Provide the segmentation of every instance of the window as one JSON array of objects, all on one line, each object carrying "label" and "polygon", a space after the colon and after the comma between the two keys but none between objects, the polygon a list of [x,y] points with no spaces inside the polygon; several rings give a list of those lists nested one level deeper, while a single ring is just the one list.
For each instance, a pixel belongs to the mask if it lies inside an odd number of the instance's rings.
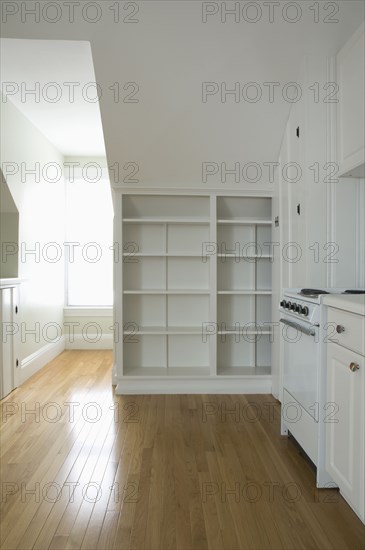
[{"label": "window", "polygon": [[82,180],[77,180],[66,183],[66,243],[65,247],[66,267],[66,296],[67,306],[84,307],[107,307],[113,305],[113,208],[109,181],[103,180],[93,183]]}]

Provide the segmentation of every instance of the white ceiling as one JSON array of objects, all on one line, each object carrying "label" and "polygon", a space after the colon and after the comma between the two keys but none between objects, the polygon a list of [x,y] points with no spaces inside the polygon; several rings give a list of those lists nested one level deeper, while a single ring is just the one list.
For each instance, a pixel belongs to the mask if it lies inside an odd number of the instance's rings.
[{"label": "white ceiling", "polygon": [[[16,83],[16,91],[7,96],[17,107],[49,140],[62,154],[73,156],[105,156],[105,150],[99,103],[93,101],[95,97],[95,85],[88,87],[88,83],[95,83],[95,76],[90,45],[89,42],[1,39],[1,82],[3,91],[15,89],[11,83]],[[25,91],[37,89],[37,95],[26,94]],[[72,86],[64,83],[78,83],[74,87],[74,98],[72,94]]]},{"label": "white ceiling", "polygon": [[[223,104],[218,93],[205,104],[201,98],[202,82],[226,82],[229,89],[237,82],[276,82],[285,83],[297,80],[303,55],[312,55],[316,57],[334,56],[364,19],[364,3],[356,0],[339,0],[333,2],[302,0],[293,3],[301,6],[304,17],[295,25],[282,20],[280,6],[274,24],[269,23],[265,14],[257,24],[235,23],[232,17],[223,24],[219,13],[206,23],[202,22],[202,1],[139,1],[138,24],[113,23],[112,2],[102,2],[103,16],[97,24],[89,24],[81,19],[81,6],[86,0],[80,0],[74,24],[69,24],[64,9],[61,21],[55,24],[35,23],[33,17],[19,25],[19,16],[10,17],[2,27],[2,35],[8,39],[26,39],[17,41],[5,40],[2,54],[4,59],[3,80],[57,82],[77,81],[84,84],[95,79],[89,43],[91,43],[97,81],[104,87],[100,104],[109,165],[118,162],[121,167],[132,161],[140,166],[138,177],[141,184],[186,186],[201,185],[201,167],[203,161],[226,162],[230,167],[235,163],[276,161],[291,105],[279,95],[274,103],[269,102],[266,94],[259,103],[236,102],[231,98]],[[104,149],[98,104],[86,103],[78,93],[78,101],[73,104],[67,102],[34,104],[30,101],[16,104],[63,153],[69,155],[104,156]],[[139,84],[138,103],[115,102],[110,88],[118,81],[122,97],[124,83],[134,82]],[[319,23],[314,22],[315,13],[310,6],[320,7]],[[327,77],[323,72],[321,90]],[[236,5],[234,1],[226,3],[227,7]],[[325,22],[326,17],[339,22]],[[340,10],[333,14],[336,5]]]}]

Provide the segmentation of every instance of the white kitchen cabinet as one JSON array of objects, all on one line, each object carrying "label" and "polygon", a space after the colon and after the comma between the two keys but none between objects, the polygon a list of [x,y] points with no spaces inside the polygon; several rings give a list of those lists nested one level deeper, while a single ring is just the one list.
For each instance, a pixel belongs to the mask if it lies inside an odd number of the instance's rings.
[{"label": "white kitchen cabinet", "polygon": [[364,177],[365,150],[364,139],[365,132],[364,119],[364,94],[365,90],[364,83],[365,73],[364,75],[365,59],[364,25],[363,23],[337,55],[337,75],[338,93],[337,116],[337,154],[339,166],[339,176]]},{"label": "white kitchen cabinet", "polygon": [[17,285],[5,280],[0,280],[0,304],[1,328],[0,351],[1,366],[0,387],[0,397],[1,399],[10,393],[18,384],[18,378],[19,360],[18,356],[19,348],[19,336],[20,328],[17,321],[18,311],[18,292]]},{"label": "white kitchen cabinet", "polygon": [[122,219],[117,223],[115,236],[123,251],[122,263],[116,267],[116,323],[123,328],[122,337],[116,347],[117,393],[174,393],[271,391],[271,272],[272,268],[271,225],[271,198],[266,194],[262,196],[222,195],[216,192],[193,195],[127,192],[123,190],[118,201]]},{"label": "white kitchen cabinet", "polygon": [[331,251],[328,247],[327,225],[328,221],[327,189],[331,181],[331,166],[327,165],[327,127],[326,123],[327,111],[323,97],[326,93],[327,61],[324,57],[307,57],[303,59],[297,82],[304,94],[292,105],[280,153],[279,174],[281,238],[283,283],[287,287],[308,287],[319,288],[327,286],[327,266],[326,257]]},{"label": "white kitchen cabinet", "polygon": [[[332,183],[330,175],[333,166],[327,165],[327,108],[324,98],[327,81],[327,59],[321,56],[303,58],[297,81],[303,93],[291,107],[281,146],[277,171],[277,179],[279,198],[279,211],[274,212],[280,226],[273,231],[276,236],[273,240],[281,243],[275,253],[273,296],[273,321],[279,322],[278,305],[284,289],[293,287],[324,288],[328,286],[328,270],[333,264],[327,262],[327,258],[333,251],[328,238],[327,227],[330,217],[328,209],[328,188]],[[282,341],[279,328],[274,325],[273,358],[273,394],[282,401],[283,356]]]},{"label": "white kitchen cabinet", "polygon": [[[364,497],[365,491],[364,472],[365,456],[364,449],[365,427],[365,357],[345,346],[354,347],[357,351],[363,344],[364,334],[359,334],[359,328],[363,326],[364,320],[363,316],[328,307],[329,336],[332,341],[327,346],[327,397],[326,401],[329,413],[325,418],[326,448],[326,470],[339,487],[341,493],[359,517],[364,521]],[[359,342],[359,335],[363,342]]]}]

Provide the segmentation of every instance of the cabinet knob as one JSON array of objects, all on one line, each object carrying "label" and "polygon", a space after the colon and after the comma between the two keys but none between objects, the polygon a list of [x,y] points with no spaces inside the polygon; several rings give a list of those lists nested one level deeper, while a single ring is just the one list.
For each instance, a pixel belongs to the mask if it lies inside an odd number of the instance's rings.
[{"label": "cabinet knob", "polygon": [[336,332],[340,334],[341,333],[345,332],[345,328],[341,325],[337,325],[336,328]]},{"label": "cabinet knob", "polygon": [[354,362],[351,362],[349,366],[349,369],[353,372],[355,372],[360,369],[359,365]]}]

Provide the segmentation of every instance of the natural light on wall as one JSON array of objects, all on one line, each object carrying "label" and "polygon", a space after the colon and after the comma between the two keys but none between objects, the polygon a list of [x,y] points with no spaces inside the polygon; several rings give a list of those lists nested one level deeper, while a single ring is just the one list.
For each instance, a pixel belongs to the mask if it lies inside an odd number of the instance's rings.
[{"label": "natural light on wall", "polygon": [[113,212],[110,184],[106,178],[95,182],[80,180],[68,181],[66,185],[66,246],[67,306],[79,307],[112,306],[113,302]]},{"label": "natural light on wall", "polygon": [[[63,172],[66,182],[66,220],[63,209],[63,190],[52,196],[51,189],[55,185],[51,171],[46,172],[50,181],[43,180],[44,189],[40,184],[23,186],[27,202],[21,216],[21,234],[30,249],[33,236],[38,241],[49,237],[43,232],[46,227],[58,227],[57,242],[65,244],[66,274],[65,305],[77,307],[101,307],[112,306],[113,299],[112,280],[113,265],[112,236],[113,212],[104,138],[97,89],[97,83],[90,42],[74,40],[14,39],[1,39],[1,70],[0,79],[1,89],[6,91],[6,100],[1,102],[1,107],[7,107],[10,114],[12,104],[33,126],[32,132],[39,132],[36,153],[32,150],[28,133],[9,125],[13,136],[24,136],[24,150],[30,155],[18,161],[28,169],[33,167],[36,159],[40,167],[52,160],[59,164],[63,158]],[[55,287],[59,293],[59,302],[63,301],[63,268],[58,271],[59,280],[55,281],[54,271],[48,277],[48,270],[53,268],[55,264],[44,261],[40,269],[32,272],[33,264],[29,261],[23,264],[24,277],[30,280],[32,292],[24,290],[27,304],[56,303]],[[42,196],[57,203],[55,208],[41,208]],[[7,153],[6,160],[14,161],[13,153]],[[2,144],[12,145],[12,139],[6,139]],[[69,84],[74,84],[71,97]],[[33,215],[42,211],[42,215]]]}]

